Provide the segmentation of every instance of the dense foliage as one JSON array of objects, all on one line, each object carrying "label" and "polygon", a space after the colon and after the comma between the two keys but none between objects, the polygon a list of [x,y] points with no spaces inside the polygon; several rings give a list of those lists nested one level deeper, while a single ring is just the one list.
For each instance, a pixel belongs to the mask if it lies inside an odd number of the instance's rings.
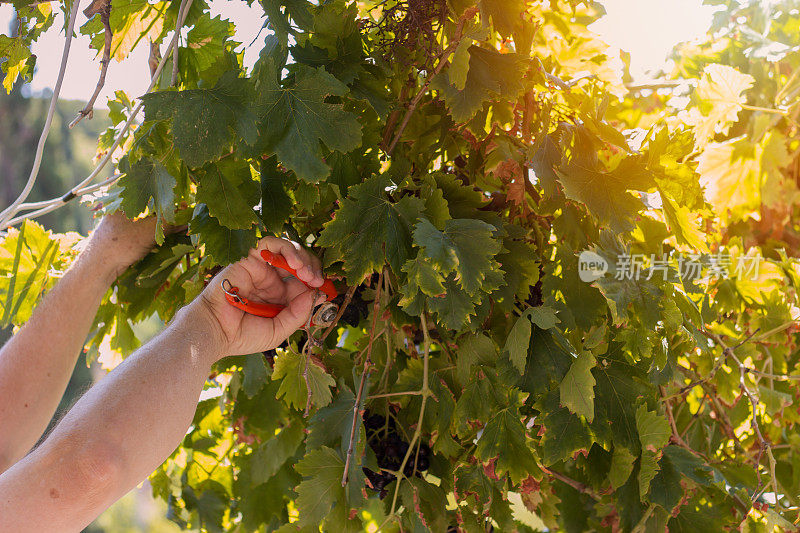
[{"label": "dense foliage", "polygon": [[[139,344],[130,325],[156,313],[167,321],[224,265],[241,258],[262,234],[284,234],[315,249],[337,281],[346,309],[336,328],[298,332],[278,351],[220,361],[186,439],[151,478],[155,493],[169,502],[171,518],[183,526],[211,531],[292,531],[429,530],[704,531],[793,529],[800,506],[800,447],[797,381],[798,202],[800,58],[793,43],[800,21],[800,3],[722,1],[707,41],[681,45],[674,51],[674,70],[655,86],[631,86],[585,26],[603,14],[598,3],[508,0],[261,1],[270,25],[256,67],[244,70],[233,26],[196,0],[189,10],[173,89],[166,68],[158,90],[145,96],[145,119],[128,139],[118,167],[125,175],[95,204],[188,227],[187,232],[158,237],[160,247],[119,279],[98,314],[89,349],[130,353]],[[51,281],[52,261],[65,261],[42,228],[29,222],[9,233],[0,256],[5,321],[24,322],[36,291]],[[177,21],[178,3],[112,0],[113,58],[148,40],[163,43]],[[19,11],[29,23],[5,50],[8,77],[32,72],[24,47],[53,15],[41,5]],[[99,140],[105,150],[132,107],[126,94],[109,103],[114,126]],[[81,28],[103,48],[103,25],[97,16]],[[587,268],[586,258],[609,267],[605,275]]]}]

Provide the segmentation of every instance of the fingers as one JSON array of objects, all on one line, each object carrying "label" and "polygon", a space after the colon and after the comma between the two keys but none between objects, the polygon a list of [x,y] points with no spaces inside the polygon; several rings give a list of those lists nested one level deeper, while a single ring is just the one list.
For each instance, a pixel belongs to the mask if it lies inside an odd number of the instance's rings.
[{"label": "fingers", "polygon": [[306,324],[311,314],[315,297],[315,291],[307,290],[294,297],[282,311],[273,319],[274,335],[274,341],[277,345],[290,336],[293,332],[302,327]]},{"label": "fingers", "polygon": [[322,285],[324,281],[321,262],[316,256],[301,246],[297,243],[283,239],[272,237],[264,237],[258,244],[259,249],[265,248],[271,252],[282,255],[286,260],[290,267],[296,271],[299,279],[311,286],[318,287]]}]

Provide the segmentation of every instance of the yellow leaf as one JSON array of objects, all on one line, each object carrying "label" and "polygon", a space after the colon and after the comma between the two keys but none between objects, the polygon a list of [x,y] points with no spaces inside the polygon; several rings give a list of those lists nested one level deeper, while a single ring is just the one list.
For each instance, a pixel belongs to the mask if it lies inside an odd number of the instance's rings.
[{"label": "yellow leaf", "polygon": [[737,119],[738,114],[746,100],[742,93],[753,86],[754,80],[752,76],[741,73],[734,68],[719,64],[710,64],[705,68],[694,95],[698,105],[682,116],[686,123],[695,127],[696,147],[703,148],[719,129],[721,133],[726,134],[730,126]]}]

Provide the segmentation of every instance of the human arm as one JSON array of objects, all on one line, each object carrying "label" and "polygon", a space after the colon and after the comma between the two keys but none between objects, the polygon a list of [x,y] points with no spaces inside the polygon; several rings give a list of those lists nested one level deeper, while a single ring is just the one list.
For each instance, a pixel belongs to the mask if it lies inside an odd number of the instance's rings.
[{"label": "human arm", "polygon": [[[313,306],[314,292],[296,280],[285,280],[254,251],[244,260],[223,269],[193,303],[181,310],[168,328],[132,355],[81,398],[42,445],[0,477],[0,516],[7,531],[79,531],[109,505],[139,483],[165,459],[180,442],[191,422],[200,392],[214,362],[225,355],[247,354],[275,347],[306,321]],[[261,245],[285,256],[300,278],[317,288],[323,283],[318,261],[282,239],[265,239]],[[285,304],[286,308],[272,320],[245,314],[226,302],[219,282],[227,277],[247,298]]]},{"label": "human arm", "polygon": [[57,284],[44,297],[28,321],[0,350],[0,427],[4,429],[0,433],[0,473],[22,458],[33,447],[47,427],[63,395],[103,295],[119,274],[149,251],[154,243],[155,218],[132,222],[119,213],[104,218],[89,238],[85,248]]}]

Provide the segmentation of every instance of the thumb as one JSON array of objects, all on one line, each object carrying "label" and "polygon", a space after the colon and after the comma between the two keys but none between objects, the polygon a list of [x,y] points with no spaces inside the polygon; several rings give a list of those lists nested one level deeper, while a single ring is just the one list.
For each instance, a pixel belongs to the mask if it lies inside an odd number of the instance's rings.
[{"label": "thumb", "polygon": [[288,305],[276,315],[273,319],[275,342],[279,343],[286,339],[295,331],[305,325],[309,318],[313,309],[316,291],[308,290],[298,295],[288,303]]}]

